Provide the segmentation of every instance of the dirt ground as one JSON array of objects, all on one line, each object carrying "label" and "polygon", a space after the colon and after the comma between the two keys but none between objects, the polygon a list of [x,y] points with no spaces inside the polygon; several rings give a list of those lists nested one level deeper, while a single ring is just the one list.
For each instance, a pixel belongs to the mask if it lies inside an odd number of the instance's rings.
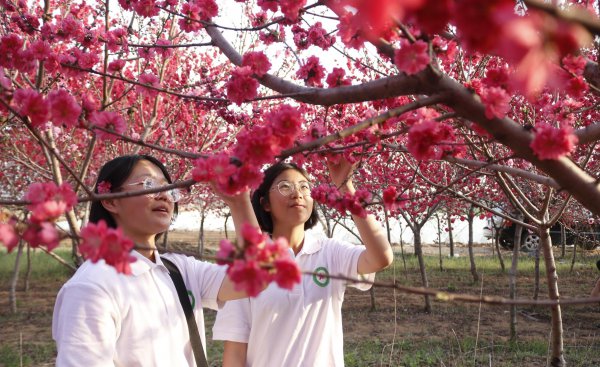
[{"label": "dirt ground", "polygon": [[[419,364],[414,365],[459,366],[476,355],[486,354],[490,365],[495,365],[506,357],[494,355],[494,345],[507,345],[509,336],[509,307],[434,301],[432,313],[424,313],[424,297],[396,292],[389,288],[376,288],[374,292],[376,309],[371,311],[371,294],[350,288],[346,294],[343,310],[344,324],[344,338],[346,350],[369,343],[376,342],[378,360],[360,365],[395,366],[402,355],[415,352],[411,347],[423,349],[423,343],[435,342],[456,358],[451,363]],[[1,279],[0,302],[0,366],[4,365],[1,360],[3,345],[22,349],[22,353],[47,354],[32,365],[53,365],[54,351],[51,336],[51,320],[55,296],[65,279],[58,278],[32,284],[28,293],[18,292],[20,314],[12,317],[8,312],[7,279]],[[563,306],[564,349],[568,360],[569,353],[587,353],[586,361],[571,365],[600,366],[600,304]],[[480,282],[474,283],[466,271],[429,269],[430,287],[451,292],[508,296],[508,276],[497,271],[482,274],[484,278]],[[536,340],[547,341],[550,331],[550,308],[529,306],[518,307],[518,335],[520,341]],[[599,272],[588,266],[573,273],[559,274],[559,289],[563,298],[586,297]],[[397,261],[395,269],[389,270],[377,279],[391,283],[392,279],[403,285],[421,286],[418,270],[412,268],[405,271]],[[533,293],[533,279],[521,276],[519,280],[519,298],[531,297]],[[509,365],[534,366],[545,364],[545,354],[540,355]],[[184,234],[170,234],[169,241],[174,243],[195,242],[195,236]],[[547,289],[542,278],[540,293],[540,299],[546,299]],[[488,254],[490,245],[477,247],[476,254]],[[425,246],[425,253],[437,254],[438,249],[434,246]],[[457,246],[457,253],[461,256],[467,256],[465,246]],[[590,263],[600,256],[600,252],[587,254]],[[504,255],[508,267],[510,255],[507,251]],[[405,252],[411,253],[411,246],[405,246]],[[209,321],[206,332],[211,333]]]}]

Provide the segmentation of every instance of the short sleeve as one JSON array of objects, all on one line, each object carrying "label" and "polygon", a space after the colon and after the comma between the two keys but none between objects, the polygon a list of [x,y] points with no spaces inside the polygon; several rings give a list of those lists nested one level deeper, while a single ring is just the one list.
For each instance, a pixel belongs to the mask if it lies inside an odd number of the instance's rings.
[{"label": "short sleeve", "polygon": [[243,343],[248,343],[251,329],[251,302],[249,298],[242,298],[244,299],[235,300],[226,302],[225,306],[218,311],[213,328],[213,340],[233,341]]},{"label": "short sleeve", "polygon": [[[358,274],[358,262],[360,255],[367,249],[362,245],[355,245],[345,242],[330,240],[331,242],[325,246],[330,246],[332,253],[332,262],[334,269],[334,273],[343,274],[353,279],[359,279],[371,282],[375,281],[375,273],[367,274]],[[369,290],[372,285],[368,283],[351,283],[347,285],[363,291]]]},{"label": "short sleeve", "polygon": [[217,310],[219,307],[217,300],[218,293],[226,274],[226,267],[204,261],[198,260],[192,257],[172,254],[166,254],[161,256],[163,256],[174,262],[184,276],[184,280],[188,289],[192,289],[194,294],[199,294],[202,307]]},{"label": "short sleeve", "polygon": [[120,327],[117,323],[117,310],[108,294],[97,286],[90,284],[76,283],[64,286],[58,294],[54,310],[52,325],[52,335],[56,342],[58,353],[55,366],[114,366],[115,347]]}]

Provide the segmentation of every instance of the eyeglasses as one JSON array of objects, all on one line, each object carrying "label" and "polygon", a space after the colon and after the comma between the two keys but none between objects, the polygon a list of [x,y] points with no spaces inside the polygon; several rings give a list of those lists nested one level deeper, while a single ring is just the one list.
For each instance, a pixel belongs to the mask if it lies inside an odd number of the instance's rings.
[{"label": "eyeglasses", "polygon": [[[153,179],[147,176],[143,181],[126,184],[125,186],[130,186],[141,185],[144,190],[154,189],[159,187],[164,186]],[[183,195],[179,189],[175,188],[171,189],[165,191],[169,200],[175,203],[181,200]],[[158,196],[161,192],[154,192],[156,193],[151,193],[145,194],[149,197],[154,198]]]},{"label": "eyeglasses", "polygon": [[301,181],[295,184],[286,180],[281,180],[276,186],[271,188],[270,190],[274,190],[277,189],[282,196],[286,197],[292,194],[292,192],[296,191],[305,196],[311,196],[311,190],[312,186],[309,182],[305,181]]}]

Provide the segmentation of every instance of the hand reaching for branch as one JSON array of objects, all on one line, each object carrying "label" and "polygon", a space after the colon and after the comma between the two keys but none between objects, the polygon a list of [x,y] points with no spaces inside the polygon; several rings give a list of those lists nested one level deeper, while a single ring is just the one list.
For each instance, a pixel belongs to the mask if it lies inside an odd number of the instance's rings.
[{"label": "hand reaching for branch", "polygon": [[341,157],[337,162],[335,162],[329,159],[326,160],[329,171],[330,176],[332,181],[340,191],[344,192],[345,191],[352,193],[355,191],[352,182],[351,176],[356,164],[351,164],[345,157]]}]

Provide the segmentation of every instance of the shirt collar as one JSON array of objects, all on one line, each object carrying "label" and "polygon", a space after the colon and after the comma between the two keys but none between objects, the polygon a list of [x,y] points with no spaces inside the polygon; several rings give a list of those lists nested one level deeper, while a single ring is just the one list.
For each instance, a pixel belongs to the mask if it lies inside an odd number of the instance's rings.
[{"label": "shirt collar", "polygon": [[131,274],[134,276],[138,276],[150,271],[151,270],[156,267],[163,264],[160,258],[159,254],[157,250],[155,250],[155,254],[156,264],[138,252],[134,250],[130,253],[136,260],[131,265]]},{"label": "shirt collar", "polygon": [[322,247],[322,241],[317,240],[306,233],[305,232],[304,242],[302,248],[298,254],[297,256],[299,256],[303,254],[307,254],[308,255],[313,254],[319,251]]}]

